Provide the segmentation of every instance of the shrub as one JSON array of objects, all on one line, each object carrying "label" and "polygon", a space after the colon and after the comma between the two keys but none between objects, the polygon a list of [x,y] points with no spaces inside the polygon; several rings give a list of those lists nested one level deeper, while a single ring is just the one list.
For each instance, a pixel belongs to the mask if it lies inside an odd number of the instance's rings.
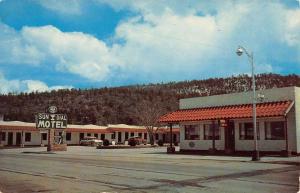
[{"label": "shrub", "polygon": [[128,140],[128,144],[131,146],[136,146],[137,143],[135,139],[133,138]]},{"label": "shrub", "polygon": [[109,146],[109,140],[105,139],[103,141],[103,146]]},{"label": "shrub", "polygon": [[158,140],[157,144],[160,146],[163,146],[164,144],[165,143],[161,140]]}]

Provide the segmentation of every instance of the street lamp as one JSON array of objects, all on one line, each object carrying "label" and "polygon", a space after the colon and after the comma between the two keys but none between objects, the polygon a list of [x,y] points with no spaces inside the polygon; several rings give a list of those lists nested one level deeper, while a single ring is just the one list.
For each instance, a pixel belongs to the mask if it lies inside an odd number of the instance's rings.
[{"label": "street lamp", "polygon": [[253,99],[253,111],[252,109],[253,115],[253,119],[254,141],[254,149],[252,157],[252,161],[259,161],[260,159],[258,148],[257,135],[256,115],[256,101],[255,84],[255,79],[254,68],[253,55],[253,51],[252,53],[248,53],[246,49],[244,47],[240,46],[239,46],[236,52],[237,55],[240,56],[243,54],[244,51],[246,55],[247,55],[252,68],[252,81]]}]

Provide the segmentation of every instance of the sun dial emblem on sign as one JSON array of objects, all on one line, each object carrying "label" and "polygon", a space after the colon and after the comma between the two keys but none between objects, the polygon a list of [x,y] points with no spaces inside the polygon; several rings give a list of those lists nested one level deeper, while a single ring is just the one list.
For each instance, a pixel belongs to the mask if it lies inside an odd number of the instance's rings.
[{"label": "sun dial emblem on sign", "polygon": [[54,114],[55,113],[57,112],[57,107],[55,106],[50,106],[48,109],[49,112]]},{"label": "sun dial emblem on sign", "polygon": [[39,129],[63,129],[67,128],[67,115],[65,114],[56,114],[57,110],[57,107],[56,106],[52,106],[48,107],[48,113],[37,113],[36,118],[36,127]]}]

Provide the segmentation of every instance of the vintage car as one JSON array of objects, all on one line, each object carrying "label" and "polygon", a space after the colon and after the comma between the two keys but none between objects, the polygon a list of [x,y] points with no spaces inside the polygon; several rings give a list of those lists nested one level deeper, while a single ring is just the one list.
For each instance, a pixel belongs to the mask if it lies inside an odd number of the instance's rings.
[{"label": "vintage car", "polygon": [[130,145],[130,141],[135,141],[135,144],[138,145],[142,144],[146,145],[147,144],[147,140],[144,139],[139,136],[135,136],[128,138],[128,142]]},{"label": "vintage car", "polygon": [[86,137],[81,140],[80,141],[80,145],[92,146],[96,146],[103,145],[103,141],[99,139],[98,139],[95,137]]}]

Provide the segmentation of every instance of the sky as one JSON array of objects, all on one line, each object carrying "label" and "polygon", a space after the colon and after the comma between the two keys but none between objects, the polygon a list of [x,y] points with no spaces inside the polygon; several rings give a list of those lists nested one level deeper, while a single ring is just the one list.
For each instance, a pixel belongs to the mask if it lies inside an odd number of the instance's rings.
[{"label": "sky", "polygon": [[241,74],[251,74],[251,67],[247,55],[237,56],[235,52],[239,45],[243,46],[249,54],[253,53],[256,73],[300,74],[300,0],[230,0],[226,1],[218,0],[205,1],[197,0],[0,0],[0,94],[40,91],[40,92],[68,88],[96,88],[187,80],[234,76]]}]

